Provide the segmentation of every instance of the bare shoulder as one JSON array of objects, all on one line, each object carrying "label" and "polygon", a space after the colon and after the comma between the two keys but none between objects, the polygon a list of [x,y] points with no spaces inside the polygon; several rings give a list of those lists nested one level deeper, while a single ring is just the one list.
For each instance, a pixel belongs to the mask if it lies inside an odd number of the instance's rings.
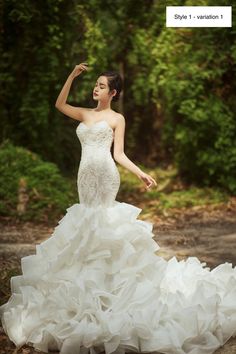
[{"label": "bare shoulder", "polygon": [[116,125],[115,123],[116,128],[119,127],[124,127],[125,125],[125,119],[124,115],[120,114],[122,113],[117,113],[116,111],[115,115],[115,119]]}]

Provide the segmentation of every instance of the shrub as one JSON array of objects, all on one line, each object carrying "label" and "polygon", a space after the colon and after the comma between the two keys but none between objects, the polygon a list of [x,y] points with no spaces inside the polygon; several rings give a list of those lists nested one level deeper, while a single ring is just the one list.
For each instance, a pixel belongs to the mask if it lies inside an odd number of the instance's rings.
[{"label": "shrub", "polygon": [[[24,220],[34,219],[41,220],[50,217],[54,217],[65,210],[69,205],[74,194],[72,186],[70,181],[61,176],[60,172],[57,166],[53,163],[43,161],[40,156],[24,148],[15,146],[8,140],[5,140],[0,147],[0,215],[4,216],[8,215],[13,216],[17,216]],[[23,212],[20,212],[20,204],[23,204]]]}]

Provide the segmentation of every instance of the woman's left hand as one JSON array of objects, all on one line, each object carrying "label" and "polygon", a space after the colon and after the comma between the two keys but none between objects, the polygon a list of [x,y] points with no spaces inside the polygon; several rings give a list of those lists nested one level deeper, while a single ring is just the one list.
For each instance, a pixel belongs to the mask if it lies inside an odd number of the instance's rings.
[{"label": "woman's left hand", "polygon": [[141,172],[138,176],[139,179],[143,181],[146,185],[146,190],[147,190],[153,186],[153,185],[157,186],[157,183],[154,178],[147,174],[143,172]]}]

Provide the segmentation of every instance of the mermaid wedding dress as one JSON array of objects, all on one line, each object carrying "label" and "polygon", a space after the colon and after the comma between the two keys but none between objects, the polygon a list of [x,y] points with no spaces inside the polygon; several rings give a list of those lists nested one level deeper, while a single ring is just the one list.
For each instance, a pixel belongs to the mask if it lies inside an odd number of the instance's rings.
[{"label": "mermaid wedding dress", "polygon": [[184,261],[179,261],[174,257],[167,261],[155,253],[161,247],[153,240],[152,223],[137,219],[142,209],[126,203],[115,200],[120,184],[120,176],[110,151],[113,140],[113,130],[106,121],[102,120],[89,127],[83,123],[78,124],[76,132],[82,146],[82,154],[78,172],[78,190],[80,202],[68,207],[65,215],[58,223],[51,237],[36,246],[36,254],[21,258],[22,275],[11,277],[11,288],[12,294],[8,302],[0,307],[2,324],[5,331],[18,348],[27,343],[36,349],[47,353],[51,350],[58,350],[61,354],[112,353],[123,354],[127,352],[155,352],[173,354],[211,354],[231,337],[236,335],[236,268],[230,263],[224,263],[211,270],[193,256]]}]

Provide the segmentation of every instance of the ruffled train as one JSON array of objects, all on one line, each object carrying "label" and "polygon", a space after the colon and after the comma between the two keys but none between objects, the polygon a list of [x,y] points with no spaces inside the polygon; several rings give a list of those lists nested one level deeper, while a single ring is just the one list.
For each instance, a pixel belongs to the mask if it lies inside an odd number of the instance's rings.
[{"label": "ruffled train", "polygon": [[3,329],[18,348],[26,343],[41,351],[58,350],[62,354],[93,354],[101,352],[122,354],[126,352],[156,352],[172,354],[211,354],[231,337],[236,335],[236,268],[230,263],[224,263],[211,270],[195,257],[190,257],[185,261],[179,261],[173,256],[168,262],[156,254],[160,247],[153,239],[153,223],[136,219],[142,209],[127,203],[115,201],[112,207],[90,207],[77,203],[68,208],[66,213],[55,228],[51,237],[36,246],[36,254],[21,258],[22,275],[11,277],[11,288],[12,294],[8,302],[0,307]]}]

